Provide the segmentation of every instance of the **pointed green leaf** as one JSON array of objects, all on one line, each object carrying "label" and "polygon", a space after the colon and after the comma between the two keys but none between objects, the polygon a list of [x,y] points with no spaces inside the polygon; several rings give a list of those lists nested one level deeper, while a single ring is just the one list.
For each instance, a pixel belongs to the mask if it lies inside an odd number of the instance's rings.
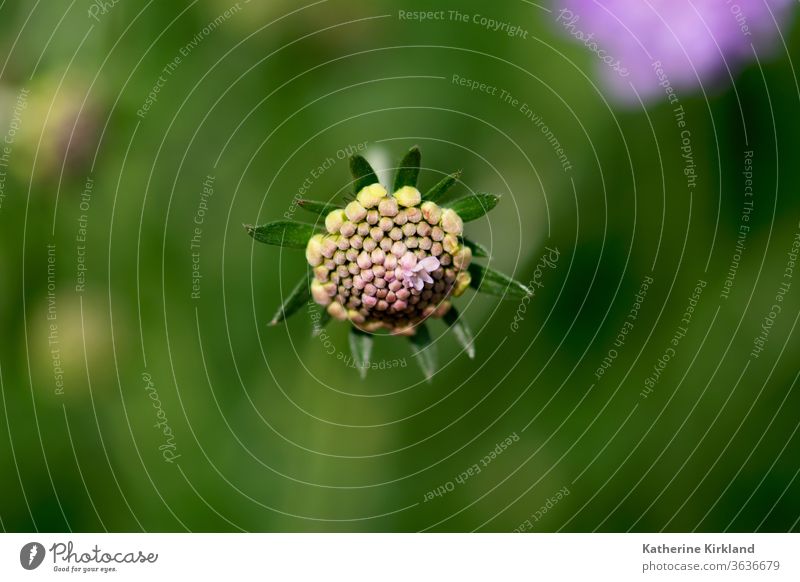
[{"label": "pointed green leaf", "polygon": [[419,365],[426,377],[426,381],[430,382],[438,367],[437,360],[438,360],[436,347],[433,343],[430,333],[426,324],[422,323],[416,327],[416,334],[409,338]]},{"label": "pointed green leaf", "polygon": [[300,207],[309,212],[323,217],[327,216],[328,213],[332,211],[341,208],[335,204],[302,199],[297,202]]},{"label": "pointed green leaf", "polygon": [[315,337],[319,336],[327,324],[331,321],[332,317],[326,310],[321,310],[319,319],[313,323],[312,335]]},{"label": "pointed green leaf", "polygon": [[469,239],[462,237],[461,242],[472,250],[473,257],[482,258],[489,257],[490,253],[488,249],[484,246]]},{"label": "pointed green leaf", "polygon": [[349,336],[349,341],[350,349],[356,365],[358,368],[362,380],[366,378],[370,360],[373,344],[373,336],[357,328],[352,327]]},{"label": "pointed green leaf", "polygon": [[451,187],[460,179],[462,172],[458,171],[449,175],[444,178],[426,193],[421,198],[426,201],[436,202],[440,201]]},{"label": "pointed green leaf", "polygon": [[354,190],[356,194],[365,187],[379,182],[378,178],[368,161],[362,155],[355,155],[350,158],[350,167],[351,173],[354,179]]},{"label": "pointed green leaf", "polygon": [[531,295],[531,291],[524,285],[508,276],[489,268],[483,266],[476,263],[471,263],[468,268],[470,274],[472,278],[470,286],[480,292],[501,297],[505,299],[521,299],[527,296]]},{"label": "pointed green leaf", "polygon": [[469,358],[474,360],[475,354],[475,348],[472,333],[468,325],[455,308],[452,306],[443,319],[455,334],[458,341],[464,348]]},{"label": "pointed green leaf", "polygon": [[257,241],[266,244],[290,248],[305,249],[309,240],[318,230],[312,225],[290,221],[278,221],[258,226],[244,225],[249,235]]},{"label": "pointed green leaf", "polygon": [[397,172],[394,184],[394,192],[405,186],[416,187],[420,170],[421,156],[419,147],[415,146],[410,149],[401,162]]},{"label": "pointed green leaf", "polygon": [[307,304],[311,297],[309,282],[309,274],[307,273],[298,283],[293,290],[288,296],[271,321],[269,325],[276,325],[291,316],[301,308]]},{"label": "pointed green leaf", "polygon": [[481,193],[468,196],[457,200],[449,205],[461,218],[465,222],[473,221],[483,216],[497,206],[501,197],[491,194],[487,194]]}]

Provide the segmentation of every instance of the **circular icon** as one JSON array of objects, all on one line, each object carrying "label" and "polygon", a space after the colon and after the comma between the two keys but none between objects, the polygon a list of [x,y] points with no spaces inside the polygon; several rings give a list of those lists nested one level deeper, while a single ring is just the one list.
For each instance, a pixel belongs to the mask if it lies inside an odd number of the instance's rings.
[{"label": "circular icon", "polygon": [[45,549],[42,544],[35,542],[30,542],[23,546],[20,552],[20,562],[23,568],[27,570],[33,570],[40,566],[45,557]]}]

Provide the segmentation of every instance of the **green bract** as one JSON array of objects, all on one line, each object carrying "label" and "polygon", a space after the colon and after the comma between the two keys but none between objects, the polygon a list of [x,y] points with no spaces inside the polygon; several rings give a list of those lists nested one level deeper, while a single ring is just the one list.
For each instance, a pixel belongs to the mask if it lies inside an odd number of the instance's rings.
[{"label": "green bract", "polygon": [[355,199],[343,206],[301,199],[298,206],[320,217],[317,225],[286,221],[244,227],[258,242],[291,248],[304,248],[310,274],[299,282],[270,323],[277,324],[299,310],[311,298],[326,310],[326,321],[332,318],[352,323],[350,347],[365,374],[373,339],[372,333],[382,329],[396,335],[408,335],[427,380],[436,372],[435,346],[425,322],[430,318],[443,318],[471,359],[476,354],[471,333],[450,302],[463,294],[468,287],[497,296],[517,298],[530,293],[529,289],[507,276],[472,262],[476,257],[489,257],[488,249],[463,237],[464,223],[481,218],[498,204],[500,197],[489,194],[472,194],[440,207],[448,191],[459,180],[460,172],[449,175],[423,195],[417,188],[421,157],[417,147],[410,149],[399,165],[391,195],[380,182],[370,164],[361,156],[351,157],[350,167],[354,180]]}]

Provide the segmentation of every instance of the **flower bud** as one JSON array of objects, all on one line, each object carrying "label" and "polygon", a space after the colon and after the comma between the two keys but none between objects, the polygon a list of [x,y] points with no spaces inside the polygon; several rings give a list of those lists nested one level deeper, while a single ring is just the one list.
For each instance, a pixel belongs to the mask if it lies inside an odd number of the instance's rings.
[{"label": "flower bud", "polygon": [[381,200],[387,196],[387,191],[381,184],[376,183],[362,189],[357,195],[357,201],[366,209],[370,209],[378,205]]},{"label": "flower bud", "polygon": [[410,337],[416,335],[416,330],[414,326],[409,323],[405,323],[407,324],[399,325],[392,330],[392,334],[397,335]]},{"label": "flower bud", "polygon": [[360,326],[365,332],[372,333],[379,331],[384,325],[384,323],[379,321],[370,321]]},{"label": "flower bud", "polygon": [[442,213],[441,224],[443,230],[447,233],[459,236],[463,233],[463,221],[453,209],[444,209]]},{"label": "flower bud", "polygon": [[460,297],[466,290],[470,286],[471,282],[471,274],[467,271],[461,271],[456,275],[455,284],[453,288],[452,295],[456,297]]},{"label": "flower bud", "polygon": [[343,237],[348,238],[352,237],[356,232],[356,226],[353,222],[349,221],[344,222],[341,227],[339,231]]},{"label": "flower bud", "polygon": [[392,245],[394,241],[392,241],[389,237],[385,237],[380,241],[379,246],[379,248],[385,252],[388,252],[391,248]]},{"label": "flower bud", "polygon": [[405,225],[408,221],[408,217],[405,209],[400,210],[394,218],[394,223],[399,226]]},{"label": "flower bud", "polygon": [[381,216],[388,217],[395,217],[397,214],[399,209],[397,200],[393,198],[385,198],[380,201],[378,209]]},{"label": "flower bud", "polygon": [[453,263],[454,267],[460,270],[464,270],[468,267],[471,262],[472,258],[472,252],[470,248],[464,245],[453,257]]},{"label": "flower bud", "polygon": [[333,237],[327,236],[323,238],[321,248],[321,252],[323,256],[328,259],[331,259],[338,248],[337,239]]},{"label": "flower bud", "polygon": [[357,201],[353,201],[348,204],[345,209],[346,214],[348,219],[354,223],[358,223],[364,220],[367,214],[367,210]]},{"label": "flower bud", "polygon": [[361,324],[365,322],[365,318],[362,314],[355,310],[352,309],[347,311],[347,318],[352,322],[356,324]]},{"label": "flower bud", "polygon": [[458,239],[455,235],[449,234],[444,237],[442,245],[445,252],[452,254],[456,253],[459,249],[459,243]]},{"label": "flower bud", "polygon": [[321,264],[320,266],[314,268],[314,273],[316,280],[320,282],[324,282],[328,280],[331,271]]},{"label": "flower bud", "polygon": [[383,217],[378,221],[378,226],[382,231],[387,232],[391,230],[394,225],[393,221],[387,217]]},{"label": "flower bud", "polygon": [[421,204],[421,210],[423,217],[426,221],[432,225],[436,225],[440,222],[442,215],[442,210],[437,204],[433,202],[428,201]]},{"label": "flower bud", "polygon": [[331,298],[328,294],[323,283],[317,280],[313,280],[311,284],[311,293],[313,298],[316,303],[322,306],[326,306],[331,303]]},{"label": "flower bud", "polygon": [[372,261],[370,255],[366,251],[362,251],[358,256],[357,263],[360,268],[364,270],[369,269],[372,265]]},{"label": "flower bud", "polygon": [[330,212],[325,219],[325,224],[327,231],[331,234],[337,234],[339,231],[342,225],[347,219],[344,210],[338,209]]},{"label": "flower bud", "polygon": [[318,234],[311,237],[307,243],[306,252],[306,258],[308,263],[313,267],[319,266],[323,261],[322,248],[323,236]]},{"label": "flower bud", "polygon": [[371,254],[371,258],[373,265],[382,265],[384,261],[385,257],[385,252],[380,249],[375,249]]},{"label": "flower bud", "polygon": [[389,232],[389,237],[392,241],[396,242],[401,240],[403,238],[403,234],[402,230],[398,227],[393,227]]},{"label": "flower bud", "polygon": [[412,207],[407,209],[408,222],[417,223],[422,220],[422,214],[420,209],[416,207]]},{"label": "flower bud", "polygon": [[421,193],[415,188],[411,186],[404,186],[394,193],[394,197],[400,206],[409,207],[414,207],[421,202]]},{"label": "flower bud", "polygon": [[342,304],[337,302],[332,302],[327,308],[328,313],[333,317],[338,320],[343,321],[347,319],[347,311]]},{"label": "flower bud", "polygon": [[380,242],[384,237],[384,232],[379,226],[374,226],[370,231],[370,237],[376,241],[376,242]]}]

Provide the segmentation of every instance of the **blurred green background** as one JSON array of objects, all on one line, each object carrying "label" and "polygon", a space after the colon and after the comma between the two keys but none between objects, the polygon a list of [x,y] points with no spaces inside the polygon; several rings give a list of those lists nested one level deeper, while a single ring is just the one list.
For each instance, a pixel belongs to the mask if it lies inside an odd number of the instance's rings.
[{"label": "blurred green background", "polygon": [[[681,91],[698,171],[697,187],[689,193],[672,107],[662,101],[631,109],[606,100],[593,55],[560,34],[549,11],[528,2],[460,2],[447,7],[519,24],[529,38],[511,38],[471,23],[402,21],[397,10],[427,9],[427,3],[326,1],[304,6],[286,1],[119,2],[102,10],[88,1],[35,3],[7,0],[0,10],[0,122],[14,131],[0,205],[0,393],[0,524],[5,531],[557,531],[778,531],[797,530],[800,513],[797,329],[800,282],[788,289],[759,358],[750,353],[779,290],[800,221],[798,88],[790,56],[798,57],[798,30],[787,31],[789,54],[746,67],[730,84],[702,93]],[[339,151],[362,143],[385,179],[404,151],[417,143],[423,151],[422,187],[459,168],[465,171],[459,189],[502,193],[502,205],[466,231],[492,249],[492,266],[530,282],[547,247],[559,249],[557,266],[546,269],[528,307],[468,291],[457,303],[476,335],[477,359],[469,360],[442,325],[433,325],[443,369],[427,385],[405,340],[380,337],[375,360],[401,360],[399,368],[372,371],[365,382],[339,355],[348,353],[346,325],[333,323],[317,338],[308,311],[273,329],[265,325],[305,269],[302,253],[255,245],[240,225],[282,219],[309,176],[308,198],[327,201],[346,189],[350,178]],[[745,151],[753,151],[754,205],[745,246],[728,299],[721,297],[742,221]],[[571,168],[565,169],[548,138],[513,105],[494,95],[453,84],[453,74],[505,90],[541,117],[563,148]],[[646,381],[677,331],[698,279],[707,282],[687,330],[651,393],[642,396]],[[653,278],[636,321],[605,375],[597,376],[647,276]],[[481,461],[510,435],[512,443],[488,463]],[[192,298],[193,264],[200,271],[199,298]],[[213,182],[213,196],[202,197],[204,182]],[[457,479],[477,463],[481,472]]]}]

